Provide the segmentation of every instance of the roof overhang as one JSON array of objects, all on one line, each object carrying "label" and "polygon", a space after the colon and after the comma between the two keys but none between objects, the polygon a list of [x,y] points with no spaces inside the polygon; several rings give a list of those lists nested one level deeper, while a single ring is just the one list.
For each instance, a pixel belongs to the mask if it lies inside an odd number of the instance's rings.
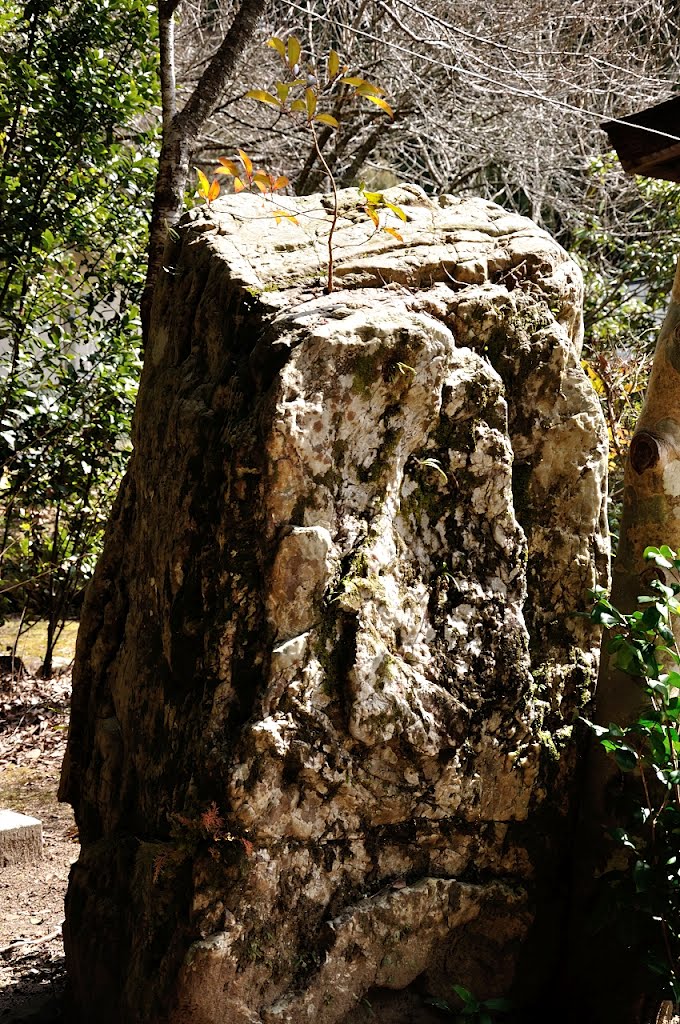
[{"label": "roof overhang", "polygon": [[607,134],[624,169],[628,172],[680,183],[680,96],[633,114],[613,121],[602,122],[601,127]]}]

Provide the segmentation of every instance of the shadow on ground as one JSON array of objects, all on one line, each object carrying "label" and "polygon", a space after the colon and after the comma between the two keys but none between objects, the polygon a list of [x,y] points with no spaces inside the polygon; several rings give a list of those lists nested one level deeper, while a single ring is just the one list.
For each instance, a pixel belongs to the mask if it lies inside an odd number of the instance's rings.
[{"label": "shadow on ground", "polygon": [[12,983],[0,989],[0,1024],[67,1024],[67,1018],[64,1014],[66,976],[63,950],[60,942],[42,949],[23,953],[11,953]]}]

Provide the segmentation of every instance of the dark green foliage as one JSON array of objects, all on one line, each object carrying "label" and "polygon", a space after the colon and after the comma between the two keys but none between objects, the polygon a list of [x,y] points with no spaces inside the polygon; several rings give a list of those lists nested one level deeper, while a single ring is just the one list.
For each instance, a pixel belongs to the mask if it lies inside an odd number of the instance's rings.
[{"label": "dark green foliage", "polygon": [[617,667],[639,680],[641,708],[635,720],[627,724],[590,725],[603,747],[614,759],[622,775],[620,804],[616,809],[617,827],[610,829],[611,839],[625,856],[618,859],[616,867],[603,875],[599,915],[601,923],[615,924],[620,942],[645,950],[651,985],[657,982],[659,994],[680,1001],[680,652],[672,630],[673,618],[680,612],[680,558],[667,546],[646,549],[645,557],[663,571],[667,582],[655,578],[650,584],[651,593],[638,598],[639,608],[627,615],[614,608],[603,590],[594,591],[595,603],[590,617],[615,633],[609,645]]},{"label": "dark green foliage", "polygon": [[435,999],[430,1001],[431,1005],[449,1013],[451,1019],[461,1024],[494,1024],[500,1015],[504,1015],[513,1009],[512,1005],[508,1000],[501,998],[493,998],[485,1000],[478,1000],[471,991],[461,985],[453,985],[452,989],[462,1005],[459,1010],[453,1010],[447,1001]]},{"label": "dark green foliage", "polygon": [[48,617],[52,637],[64,615],[75,608],[83,581],[90,575],[108,508],[127,457],[129,424],[137,386],[139,333],[138,301],[143,281],[148,209],[156,168],[155,118],[148,117],[157,99],[154,19],[142,0],[85,0],[72,4],[46,0],[8,1],[0,14],[0,296],[0,510],[1,514],[0,571],[5,589],[5,607],[26,607]]},{"label": "dark green foliage", "polygon": [[680,187],[674,183],[639,177],[629,181],[626,190],[621,194],[621,172],[614,154],[592,161],[589,170],[591,212],[584,215],[580,227],[563,240],[582,269],[584,277],[584,365],[601,401],[609,430],[610,452],[610,525],[616,545],[621,510],[624,459],[642,406],[656,340],[666,309],[677,257],[677,236],[680,223]]}]

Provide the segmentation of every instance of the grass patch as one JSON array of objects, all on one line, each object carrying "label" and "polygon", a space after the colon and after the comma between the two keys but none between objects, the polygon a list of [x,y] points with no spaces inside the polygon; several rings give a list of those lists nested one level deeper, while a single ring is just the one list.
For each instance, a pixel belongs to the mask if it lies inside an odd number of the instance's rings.
[{"label": "grass patch", "polygon": [[[45,652],[47,633],[47,620],[38,620],[22,633],[17,646],[17,656],[26,662],[38,659],[42,660]],[[70,620],[66,622],[55,649],[55,658],[58,664],[68,664],[74,659],[78,624],[78,620]],[[20,620],[18,616],[7,619],[0,627],[0,654],[11,654],[19,626]]]}]

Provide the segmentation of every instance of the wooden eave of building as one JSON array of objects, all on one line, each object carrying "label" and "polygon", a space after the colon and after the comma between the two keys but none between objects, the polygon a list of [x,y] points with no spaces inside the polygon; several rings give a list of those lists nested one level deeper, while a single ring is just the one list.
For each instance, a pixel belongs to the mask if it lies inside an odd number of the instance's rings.
[{"label": "wooden eave of building", "polygon": [[628,172],[680,183],[680,96],[617,120],[604,122],[601,126],[608,136],[624,169]]}]

